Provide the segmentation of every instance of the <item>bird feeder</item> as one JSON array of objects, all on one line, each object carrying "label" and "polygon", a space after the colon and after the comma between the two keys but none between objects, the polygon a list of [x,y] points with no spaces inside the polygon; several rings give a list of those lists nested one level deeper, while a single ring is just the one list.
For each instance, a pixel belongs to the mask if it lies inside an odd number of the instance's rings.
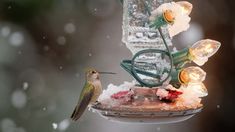
[{"label": "bird feeder", "polygon": [[126,59],[121,62],[121,67],[131,75],[136,80],[133,82],[126,82],[120,86],[110,85],[103,92],[99,98],[99,103],[91,106],[92,110],[98,113],[105,118],[114,121],[134,123],[144,123],[161,124],[179,122],[190,118],[201,111],[203,107],[201,103],[201,98],[207,96],[207,90],[203,82],[207,74],[199,67],[193,66],[187,68],[185,64],[193,62],[200,66],[207,62],[209,57],[216,53],[220,46],[218,41],[207,39],[199,41],[188,48],[175,52],[171,50],[174,45],[171,40],[176,35],[183,31],[186,31],[189,27],[190,18],[189,16],[192,10],[192,4],[186,1],[173,2],[172,0],[123,0],[123,33],[122,40],[134,56],[130,59]]}]

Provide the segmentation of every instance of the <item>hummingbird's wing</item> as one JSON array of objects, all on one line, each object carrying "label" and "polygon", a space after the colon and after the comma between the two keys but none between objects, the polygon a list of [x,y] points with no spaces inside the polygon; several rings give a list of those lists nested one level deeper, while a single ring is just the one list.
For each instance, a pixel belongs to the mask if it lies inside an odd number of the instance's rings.
[{"label": "hummingbird's wing", "polygon": [[89,104],[90,100],[91,102],[92,97],[94,94],[95,89],[93,85],[91,83],[87,82],[84,87],[80,95],[80,97],[78,103],[73,112],[71,116],[71,119],[75,121],[78,120],[86,109]]}]

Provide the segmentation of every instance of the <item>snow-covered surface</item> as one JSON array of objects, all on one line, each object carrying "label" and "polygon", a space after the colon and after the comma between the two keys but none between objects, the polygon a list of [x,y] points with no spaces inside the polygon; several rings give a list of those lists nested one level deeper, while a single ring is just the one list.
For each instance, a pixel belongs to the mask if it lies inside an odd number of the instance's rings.
[{"label": "snow-covered surface", "polygon": [[113,84],[109,84],[107,88],[108,89],[103,90],[102,94],[99,96],[98,101],[106,104],[114,105],[119,102],[116,102],[112,99],[111,98],[112,95],[121,91],[131,90],[129,89],[136,85],[135,81],[131,81],[133,82],[125,82],[122,84],[118,86],[117,86]]},{"label": "snow-covered surface", "polygon": [[155,19],[153,18],[159,15],[157,14],[162,14],[164,11],[169,10],[173,11],[174,15],[175,15],[175,19],[174,24],[170,25],[168,25],[168,28],[170,36],[172,37],[178,34],[183,31],[186,31],[189,27],[190,26],[189,23],[191,19],[186,13],[185,14],[181,6],[178,4],[174,2],[170,2],[172,3],[167,3],[163,4],[157,8],[157,9],[153,11],[151,16],[150,19],[151,20]]},{"label": "snow-covered surface", "polygon": [[200,105],[201,99],[198,94],[195,93],[194,90],[190,89],[190,87],[181,87],[180,90],[182,90],[183,94],[181,95],[180,96],[177,102],[176,101],[176,105],[181,106],[193,107],[197,107],[198,105],[199,103]]},{"label": "snow-covered surface", "polygon": [[[207,95],[207,93],[197,92],[195,90],[192,86],[183,86],[179,89],[174,88],[172,85],[167,85],[163,87],[165,88],[159,88],[156,93],[157,96],[165,97],[168,95],[168,91],[164,90],[166,89],[179,91],[183,93],[184,94],[179,95],[175,102],[175,106],[172,106],[172,104],[168,104],[171,105],[168,107],[167,103],[163,103],[158,105],[160,106],[164,106],[165,107],[160,109],[168,110],[172,108],[196,108],[201,105],[201,98],[199,97],[203,97],[202,94],[205,95]],[[109,85],[107,89],[103,91],[98,100],[100,102],[105,105],[112,107],[112,106],[116,106],[121,102],[117,102],[119,101],[112,98],[111,97],[112,95],[117,93],[121,91],[124,91],[129,90],[129,89],[134,87],[135,86],[135,82],[134,81],[132,82],[125,82],[119,86],[118,86],[111,84]],[[207,92],[206,90],[205,92]]]}]

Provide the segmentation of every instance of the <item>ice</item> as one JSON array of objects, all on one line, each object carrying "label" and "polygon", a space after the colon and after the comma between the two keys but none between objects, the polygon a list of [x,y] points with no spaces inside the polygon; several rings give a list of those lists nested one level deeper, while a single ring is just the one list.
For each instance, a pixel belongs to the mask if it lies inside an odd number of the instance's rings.
[{"label": "ice", "polygon": [[72,23],[67,23],[64,27],[64,31],[69,34],[71,34],[75,32],[76,30],[76,26]]},{"label": "ice", "polygon": [[26,95],[23,91],[19,90],[15,91],[14,91],[11,98],[12,105],[16,108],[22,108],[26,105],[27,99],[26,100]]},{"label": "ice", "polygon": [[24,37],[22,33],[20,32],[15,32],[11,34],[9,38],[9,43],[14,46],[18,46],[22,45],[24,41]]},{"label": "ice", "polygon": [[92,55],[92,53],[88,53],[88,56],[91,57]]},{"label": "ice", "polygon": [[52,123],[52,125],[53,129],[57,129],[58,125],[57,123]]},{"label": "ice", "polygon": [[63,120],[59,123],[58,128],[60,131],[64,131],[69,127],[70,123],[69,119],[65,119]]},{"label": "ice", "polygon": [[216,109],[220,109],[220,105],[215,106],[218,108]]}]

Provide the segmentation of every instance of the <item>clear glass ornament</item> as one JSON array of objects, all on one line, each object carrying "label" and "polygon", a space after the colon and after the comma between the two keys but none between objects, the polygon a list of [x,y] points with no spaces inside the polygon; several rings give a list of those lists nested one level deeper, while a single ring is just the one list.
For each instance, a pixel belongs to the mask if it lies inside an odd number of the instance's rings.
[{"label": "clear glass ornament", "polygon": [[[149,19],[150,13],[149,15],[148,8],[150,12],[151,12],[164,3],[170,2],[173,0],[124,0],[123,7],[123,36],[122,41],[126,44],[127,48],[131,51],[133,55],[142,50],[147,49],[166,49],[166,48],[163,43],[163,41],[157,29],[151,28],[150,27]],[[168,45],[171,46],[172,44],[171,39],[168,32],[167,26],[163,26],[162,29],[163,34],[166,40]],[[146,7],[147,5],[148,9]]]}]

